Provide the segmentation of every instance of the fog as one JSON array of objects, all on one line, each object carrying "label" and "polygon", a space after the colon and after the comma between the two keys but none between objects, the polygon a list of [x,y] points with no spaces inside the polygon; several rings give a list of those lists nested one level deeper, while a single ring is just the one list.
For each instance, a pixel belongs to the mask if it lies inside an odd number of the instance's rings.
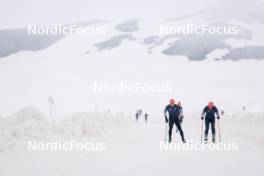
[{"label": "fog", "polygon": [[94,19],[115,20],[123,20],[133,18],[137,18],[149,20],[173,18],[196,12],[205,11],[212,14],[214,16],[226,18],[244,18],[251,21],[250,17],[256,17],[260,19],[263,15],[258,12],[263,11],[263,3],[259,0],[183,0],[132,0],[128,1],[126,0],[74,0],[69,1],[57,0],[12,0],[4,1],[2,0],[0,8],[0,29],[23,27],[32,24],[52,24],[59,23],[63,24]]}]

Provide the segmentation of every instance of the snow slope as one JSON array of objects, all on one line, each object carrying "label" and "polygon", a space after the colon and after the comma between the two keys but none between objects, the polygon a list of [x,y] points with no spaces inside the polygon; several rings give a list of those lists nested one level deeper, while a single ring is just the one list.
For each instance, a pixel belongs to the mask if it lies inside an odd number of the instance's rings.
[{"label": "snow slope", "polygon": [[[118,33],[110,24],[109,31],[106,35],[92,36],[74,35],[68,36],[47,49],[37,52],[23,52],[4,58],[0,60],[0,96],[1,114],[5,115],[29,105],[35,105],[41,109],[44,113],[48,113],[48,104],[47,100],[49,96],[54,97],[57,110],[60,113],[100,109],[105,110],[111,109],[116,112],[123,112],[134,113],[135,109],[142,108],[147,112],[160,113],[169,98],[173,97],[182,101],[186,112],[200,111],[203,106],[211,99],[222,109],[232,112],[245,106],[259,112],[263,111],[263,96],[262,91],[264,87],[263,68],[264,62],[255,60],[245,60],[237,62],[229,61],[216,61],[207,60],[200,62],[190,62],[184,57],[171,57],[156,53],[154,54],[149,54],[139,41],[134,42],[127,40],[123,41],[119,47],[108,50],[98,51],[94,44],[99,41],[103,41]],[[138,83],[164,85],[172,85],[172,91],[167,93],[100,93],[92,91],[95,83],[112,84],[124,83],[125,82],[133,84]],[[138,31],[140,37],[142,31]]]}]

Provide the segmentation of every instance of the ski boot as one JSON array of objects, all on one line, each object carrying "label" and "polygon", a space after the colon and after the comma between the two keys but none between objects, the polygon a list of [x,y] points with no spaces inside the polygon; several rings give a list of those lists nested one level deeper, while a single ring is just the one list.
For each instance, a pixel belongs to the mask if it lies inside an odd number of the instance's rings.
[{"label": "ski boot", "polygon": [[168,142],[171,143],[171,138],[170,136]]},{"label": "ski boot", "polygon": [[184,137],[185,136],[181,136],[182,142],[185,143],[186,143],[186,141]]},{"label": "ski boot", "polygon": [[208,141],[208,137],[209,136],[205,135],[204,140],[205,143],[209,142]]},{"label": "ski boot", "polygon": [[213,135],[212,138],[212,143],[215,143],[215,135]]}]

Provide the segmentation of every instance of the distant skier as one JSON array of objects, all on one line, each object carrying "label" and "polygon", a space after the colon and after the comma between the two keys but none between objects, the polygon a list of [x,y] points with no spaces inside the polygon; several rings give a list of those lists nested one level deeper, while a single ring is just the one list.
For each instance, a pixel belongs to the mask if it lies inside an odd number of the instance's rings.
[{"label": "distant skier", "polygon": [[182,103],[180,101],[176,104],[181,108],[182,113],[180,115],[179,119],[182,124],[184,117],[182,107]]},{"label": "distant skier", "polygon": [[203,109],[201,119],[202,121],[205,117],[205,134],[204,141],[207,142],[208,140],[208,136],[209,126],[211,123],[212,137],[212,142],[215,142],[215,114],[217,117],[217,119],[220,119],[220,116],[217,108],[212,101],[210,101],[207,106]]},{"label": "distant skier", "polygon": [[145,121],[147,124],[148,118],[148,113],[145,113],[144,116]]},{"label": "distant skier", "polygon": [[223,117],[225,113],[224,110],[221,110],[221,114]]},{"label": "distant skier", "polygon": [[136,111],[135,118],[136,116],[136,121],[138,121],[139,117],[139,113],[137,112]]},{"label": "distant skier", "polygon": [[138,111],[140,117],[142,113],[142,110],[140,109]]},{"label": "distant skier", "polygon": [[[183,131],[181,127],[181,119],[179,118],[183,117],[182,112],[182,108],[176,104],[174,99],[171,99],[170,102],[170,104],[166,106],[164,112],[166,124],[167,123],[169,122],[169,142],[171,142],[171,140],[173,125],[175,124],[180,133],[182,141],[183,143],[187,142],[185,140]],[[169,120],[167,116],[167,115],[167,111],[169,115]]]},{"label": "distant skier", "polygon": [[[179,118],[181,123],[183,122],[183,118],[184,118],[183,113],[181,113],[181,116]],[[180,108],[182,108],[182,104],[180,100],[177,104]],[[176,129],[176,134],[178,132],[178,128]],[[182,111],[183,112],[183,111]]]},{"label": "distant skier", "polygon": [[178,101],[177,105],[181,107],[182,107],[182,105],[181,101]]}]

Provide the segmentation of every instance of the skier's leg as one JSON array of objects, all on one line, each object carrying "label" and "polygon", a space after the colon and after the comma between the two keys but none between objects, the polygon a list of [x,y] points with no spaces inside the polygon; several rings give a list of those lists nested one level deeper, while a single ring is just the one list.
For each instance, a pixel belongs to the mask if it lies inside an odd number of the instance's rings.
[{"label": "skier's leg", "polygon": [[171,142],[172,131],[173,127],[173,121],[169,120],[169,142]]},{"label": "skier's leg", "polygon": [[209,123],[211,122],[209,120],[205,118],[205,136],[204,140],[207,141],[208,139]]},{"label": "skier's leg", "polygon": [[176,126],[178,129],[180,133],[182,141],[185,143],[184,133],[183,132],[180,121],[175,121]]},{"label": "skier's leg", "polygon": [[215,119],[212,119],[211,122],[212,138],[212,141],[215,142]]}]

